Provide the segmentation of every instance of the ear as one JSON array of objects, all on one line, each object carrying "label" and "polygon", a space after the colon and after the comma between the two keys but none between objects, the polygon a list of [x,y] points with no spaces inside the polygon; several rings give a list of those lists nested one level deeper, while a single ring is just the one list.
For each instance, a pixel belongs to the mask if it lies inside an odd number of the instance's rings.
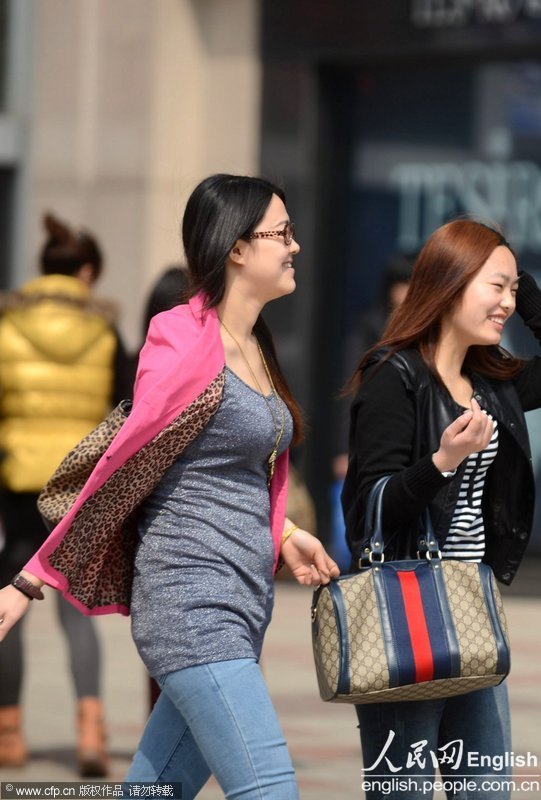
[{"label": "ear", "polygon": [[238,239],[232,248],[229,253],[229,257],[231,261],[235,264],[240,266],[244,265],[245,261],[246,252],[249,247],[249,243],[241,239]]},{"label": "ear", "polygon": [[85,263],[74,273],[74,277],[76,277],[83,282],[87,286],[91,287],[95,281],[95,275],[93,266],[89,263]]}]

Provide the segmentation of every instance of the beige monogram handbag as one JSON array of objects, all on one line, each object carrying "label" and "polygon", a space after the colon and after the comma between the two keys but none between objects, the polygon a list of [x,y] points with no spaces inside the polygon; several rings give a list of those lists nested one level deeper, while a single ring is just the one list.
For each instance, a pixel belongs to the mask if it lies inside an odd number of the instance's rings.
[{"label": "beige monogram handbag", "polygon": [[487,564],[442,559],[427,515],[426,532],[420,536],[421,555],[418,560],[385,562],[381,520],[381,499],[388,476],[376,482],[371,494],[366,522],[372,531],[368,564],[359,573],[342,577],[315,591],[312,604],[312,641],[320,694],[323,700],[358,704],[431,699],[456,695],[499,684],[510,671],[510,655],[507,628],[501,597],[491,568]]}]

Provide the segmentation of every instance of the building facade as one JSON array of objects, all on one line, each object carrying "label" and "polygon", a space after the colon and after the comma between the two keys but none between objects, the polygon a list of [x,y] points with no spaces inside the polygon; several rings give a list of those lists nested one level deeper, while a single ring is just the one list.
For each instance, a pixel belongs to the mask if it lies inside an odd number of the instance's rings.
[{"label": "building facade", "polygon": [[0,261],[3,286],[16,285],[36,272],[35,258],[41,241],[40,219],[43,211],[50,208],[68,221],[89,227],[99,238],[107,257],[106,272],[98,290],[118,300],[122,308],[121,328],[133,348],[139,343],[141,325],[139,319],[147,289],[163,267],[182,259],[179,228],[185,200],[193,187],[204,175],[218,171],[255,173],[258,166],[260,131],[260,75],[258,45],[258,5],[256,0],[155,0],[0,0],[0,104],[0,218],[4,227],[0,241]]},{"label": "building facade", "polygon": [[[302,250],[297,260],[297,292],[267,310],[289,380],[307,413],[310,435],[297,457],[317,503],[322,536],[328,531],[335,400],[344,372],[344,343],[359,314],[379,296],[384,261],[396,251],[415,251],[438,224],[464,212],[502,223],[524,267],[541,276],[541,0],[381,0],[158,0],[0,0],[0,277],[3,286],[13,286],[35,273],[42,212],[47,208],[94,231],[103,243],[108,267],[99,291],[118,300],[122,308],[121,328],[132,349],[140,343],[140,316],[148,287],[165,266],[182,258],[179,226],[186,197],[199,178],[216,171],[263,174],[285,185]],[[513,349],[528,353],[534,347],[516,325],[509,336]],[[530,422],[538,471],[541,460],[541,424],[534,414]]]}]

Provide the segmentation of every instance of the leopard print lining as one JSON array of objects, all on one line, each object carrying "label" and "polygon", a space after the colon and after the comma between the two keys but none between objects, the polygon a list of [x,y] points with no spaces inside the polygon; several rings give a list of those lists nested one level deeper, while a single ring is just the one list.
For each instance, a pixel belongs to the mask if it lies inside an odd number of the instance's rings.
[{"label": "leopard print lining", "polygon": [[117,604],[129,607],[133,574],[134,553],[137,540],[136,521],[137,508],[159,482],[165,472],[189,443],[200,433],[217,410],[223,393],[224,375],[223,370],[200,396],[193,401],[183,412],[118,469],[82,506],[62,540],[49,559],[52,566],[68,579],[70,594],[89,609]]},{"label": "leopard print lining", "polygon": [[131,401],[123,400],[103,421],[78,443],[63,460],[40,494],[38,500],[38,509],[50,529],[60,522],[68,513],[76,501],[94,468],[113,440],[127,418],[132,405]]}]

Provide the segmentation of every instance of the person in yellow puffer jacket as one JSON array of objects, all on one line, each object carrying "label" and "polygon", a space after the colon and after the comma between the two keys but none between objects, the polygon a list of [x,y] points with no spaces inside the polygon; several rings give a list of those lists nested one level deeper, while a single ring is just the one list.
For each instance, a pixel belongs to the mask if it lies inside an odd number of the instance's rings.
[{"label": "person in yellow puffer jacket", "polygon": [[[102,271],[102,253],[94,237],[85,231],[71,229],[49,213],[43,217],[47,238],[40,255],[41,276],[26,283],[19,291],[0,295],[0,460],[1,512],[4,543],[0,551],[0,586],[9,582],[48,534],[35,506],[39,493],[66,453],[104,418],[113,404],[131,395],[130,363],[114,326],[115,309],[111,303],[94,299],[90,290]],[[99,697],[99,644],[92,622],[59,596],[59,617],[67,638],[78,705],[78,757],[81,776],[104,776],[108,770],[102,707]],[[23,672],[23,648],[20,628],[0,650],[0,768],[19,766],[27,760],[27,750],[22,732],[20,702]]]}]

